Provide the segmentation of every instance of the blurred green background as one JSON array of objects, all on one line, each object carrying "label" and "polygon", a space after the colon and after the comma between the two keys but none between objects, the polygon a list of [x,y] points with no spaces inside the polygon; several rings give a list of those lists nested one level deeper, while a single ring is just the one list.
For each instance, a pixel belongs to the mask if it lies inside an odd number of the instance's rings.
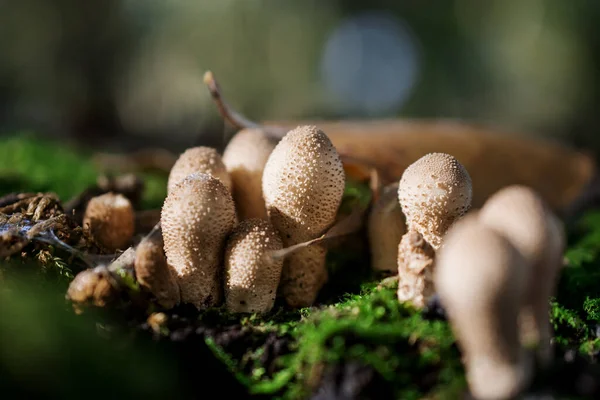
[{"label": "blurred green background", "polygon": [[60,137],[67,136],[106,148],[125,149],[155,144],[179,150],[199,140],[212,145],[222,145],[223,126],[201,80],[204,70],[213,70],[231,104],[254,119],[424,117],[458,118],[540,135],[554,136],[577,143],[596,144],[596,111],[600,98],[598,75],[600,64],[600,2],[589,0],[520,0],[372,1],[213,0],[109,0],[90,2],[70,0],[24,0],[1,3],[0,23],[0,129],[3,133],[25,128]]}]

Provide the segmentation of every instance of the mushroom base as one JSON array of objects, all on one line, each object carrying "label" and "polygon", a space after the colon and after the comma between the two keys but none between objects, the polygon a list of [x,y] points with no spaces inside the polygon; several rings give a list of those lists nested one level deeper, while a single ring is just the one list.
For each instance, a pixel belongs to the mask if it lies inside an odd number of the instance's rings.
[{"label": "mushroom base", "polygon": [[312,305],[315,301],[319,292],[328,279],[328,274],[326,266],[326,262],[327,248],[317,244],[299,250],[289,256],[284,263],[283,268],[280,286],[280,292],[288,306],[295,308],[308,307]]},{"label": "mushroom base", "polygon": [[434,294],[433,277],[433,271],[435,255],[434,250],[418,231],[411,230],[403,236],[398,247],[398,289],[397,293],[399,302],[408,302],[418,308],[423,308],[430,297]]}]

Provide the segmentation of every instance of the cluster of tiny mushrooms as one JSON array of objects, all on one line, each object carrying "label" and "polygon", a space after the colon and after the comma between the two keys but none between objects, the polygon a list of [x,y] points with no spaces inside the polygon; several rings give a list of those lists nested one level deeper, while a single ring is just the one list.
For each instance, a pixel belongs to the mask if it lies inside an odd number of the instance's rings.
[{"label": "cluster of tiny mushrooms", "polygon": [[[439,296],[461,349],[471,393],[480,399],[509,398],[524,388],[531,380],[534,361],[547,366],[552,358],[548,300],[555,289],[565,244],[562,223],[533,189],[521,185],[507,186],[489,198],[480,210],[471,210],[472,182],[468,172],[452,154],[429,153],[408,167],[398,182],[382,188],[370,210],[367,225],[373,270],[398,276],[398,299],[422,309],[436,292]],[[162,207],[159,235],[148,235],[133,251],[136,280],[166,308],[189,302],[199,310],[224,304],[229,312],[265,313],[271,310],[278,295],[290,308],[311,306],[328,278],[325,243],[317,240],[335,224],[345,185],[343,161],[324,131],[310,124],[292,129],[278,141],[266,131],[256,127],[238,130],[221,156],[215,149],[201,146],[184,151],[170,171],[167,196]],[[98,242],[110,250],[123,249],[130,244],[134,230],[134,211],[126,196],[110,193],[92,199],[86,209],[84,223]],[[93,277],[84,270],[71,284],[70,292]]]}]

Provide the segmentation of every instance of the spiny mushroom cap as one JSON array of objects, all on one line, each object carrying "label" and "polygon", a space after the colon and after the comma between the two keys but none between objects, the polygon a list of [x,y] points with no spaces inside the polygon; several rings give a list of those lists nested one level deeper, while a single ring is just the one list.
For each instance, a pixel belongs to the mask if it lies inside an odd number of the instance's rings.
[{"label": "spiny mushroom cap", "polygon": [[272,251],[281,250],[283,246],[281,239],[272,224],[266,220],[258,219],[250,219],[241,222],[233,231],[228,240],[225,256],[225,293],[227,309],[234,312],[269,312],[273,306],[282,271],[283,260],[271,260],[267,254]]},{"label": "spiny mushroom cap", "polygon": [[543,261],[549,251],[553,251],[548,247],[553,243],[560,242],[559,232],[551,219],[555,218],[541,197],[531,188],[519,185],[513,185],[501,189],[489,198],[480,211],[479,216],[481,221],[509,239],[530,263],[536,265]]},{"label": "spiny mushroom cap", "polygon": [[345,184],[345,176],[342,163],[336,150],[327,136],[315,126],[300,126],[286,134],[271,153],[264,170],[262,186],[268,214],[275,228],[281,233],[285,246],[314,238],[323,233],[334,221],[341,202]]},{"label": "spiny mushroom cap", "polygon": [[395,274],[397,273],[398,245],[406,232],[405,219],[398,201],[397,190],[398,192],[398,182],[386,186],[383,190],[381,196],[373,206],[370,212],[368,220],[368,233],[371,255],[371,266],[375,271],[388,272]]},{"label": "spiny mushroom cap", "polygon": [[107,193],[102,195],[92,198],[87,205],[83,220],[83,226],[89,228],[90,232],[94,239],[104,247],[111,251],[125,248],[129,243],[133,236],[135,228],[135,216],[133,208],[129,200],[121,194]]},{"label": "spiny mushroom cap", "polygon": [[475,214],[470,214],[455,223],[446,234],[443,247],[437,253],[434,282],[441,301],[445,308],[457,339],[466,357],[469,384],[473,393],[482,398],[507,398],[516,390],[520,389],[530,374],[524,363],[518,332],[518,315],[525,288],[527,269],[526,261],[508,240],[479,221]]},{"label": "spiny mushroom cap", "polygon": [[173,272],[168,266],[164,252],[164,244],[161,234],[156,237],[143,239],[136,248],[134,266],[136,278],[140,285],[155,296],[159,304],[168,309],[179,303],[180,299],[179,287],[176,282]]},{"label": "spiny mushroom cap", "polygon": [[231,181],[228,173],[220,155],[214,148],[200,146],[187,149],[181,154],[173,166],[170,172],[167,185],[169,192],[179,183],[190,174],[197,173],[203,173],[219,178],[227,188],[231,188]]},{"label": "spiny mushroom cap", "polygon": [[169,264],[176,272],[183,302],[189,302],[200,308],[206,306],[205,302],[214,303],[218,301],[219,273],[225,240],[235,223],[235,208],[230,192],[220,180],[207,174],[197,173],[187,177],[169,193],[162,208],[161,221],[165,252]]},{"label": "spiny mushroom cap", "polygon": [[232,192],[240,219],[257,218],[266,217],[265,204],[262,193],[262,176],[265,165],[276,144],[262,129],[243,129],[236,134],[227,145],[223,155],[223,162],[230,176],[232,183]]},{"label": "spiny mushroom cap", "polygon": [[469,174],[462,164],[453,156],[443,153],[431,153],[424,156],[409,166],[404,172],[399,183],[398,198],[407,220],[407,225],[421,232],[425,238],[436,250],[441,245],[441,238],[452,223],[470,209],[472,197],[472,182]]}]

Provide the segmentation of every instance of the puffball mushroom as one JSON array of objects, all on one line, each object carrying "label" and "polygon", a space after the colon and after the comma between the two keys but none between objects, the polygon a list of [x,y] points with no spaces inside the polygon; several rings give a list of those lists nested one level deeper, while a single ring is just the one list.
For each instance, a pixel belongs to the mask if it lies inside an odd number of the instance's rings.
[{"label": "puffball mushroom", "polygon": [[437,250],[441,244],[443,236],[452,223],[467,212],[471,208],[472,194],[472,184],[470,175],[461,163],[453,156],[443,153],[431,153],[422,157],[408,167],[404,172],[401,178],[398,189],[398,198],[407,221],[408,228],[418,231],[433,248]]},{"label": "puffball mushroom", "polygon": [[265,313],[271,310],[274,304],[283,266],[283,260],[269,258],[269,252],[283,249],[283,245],[278,233],[269,221],[260,219],[249,219],[243,221],[235,227],[228,240],[225,256],[225,292],[226,306],[229,311],[244,313]]},{"label": "puffball mushroom", "polygon": [[266,210],[262,192],[262,177],[264,168],[269,156],[277,143],[261,129],[243,129],[233,136],[223,154],[223,160],[232,182],[232,193],[240,220],[252,218],[266,218]]},{"label": "puffball mushroom", "polygon": [[[300,126],[288,132],[277,145],[271,154],[264,169],[262,187],[268,215],[272,223],[280,234],[285,248],[290,246],[316,238],[325,232],[334,222],[342,199],[345,183],[344,169],[338,153],[327,136],[315,126]],[[309,306],[314,302],[319,291],[327,279],[327,272],[325,263],[326,249],[320,245],[311,245],[290,254],[284,261],[280,289],[287,304],[293,307]]]},{"label": "puffball mushroom", "polygon": [[529,382],[532,374],[532,361],[520,344],[518,325],[519,310],[524,293],[527,276],[527,262],[507,239],[479,221],[475,215],[467,215],[451,227],[445,238],[445,245],[438,251],[434,276],[434,282],[463,356],[468,384],[474,397],[481,400],[514,398]]},{"label": "puffball mushroom", "polygon": [[521,317],[521,337],[523,342],[529,345],[537,345],[539,349],[538,355],[543,365],[551,361],[551,327],[549,317],[549,297],[553,294],[557,284],[558,276],[561,267],[565,242],[564,232],[561,221],[555,216],[537,193],[529,187],[518,185],[513,185],[500,190],[489,198],[480,211],[479,216],[482,222],[507,238],[520,251],[531,266]]},{"label": "puffball mushroom", "polygon": [[444,153],[429,153],[412,164],[404,171],[398,186],[398,199],[406,219],[408,231],[402,238],[398,247],[397,267],[399,276],[398,295],[399,301],[412,303],[415,307],[422,308],[434,291],[431,275],[434,264],[435,251],[440,248],[443,236],[453,223],[470,209],[472,197],[472,184],[470,176],[466,170],[455,157]]},{"label": "puffball mushroom", "polygon": [[202,173],[210,175],[220,179],[227,188],[231,189],[231,180],[220,155],[215,149],[203,146],[199,146],[188,149],[181,154],[171,169],[168,179],[167,186],[169,192],[180,182],[189,175],[195,173]]},{"label": "puffball mushroom", "polygon": [[132,206],[130,202],[125,196],[113,192],[94,197],[88,202],[83,219],[83,226],[87,228],[92,236],[98,243],[109,251],[113,251],[127,247],[134,234],[135,226],[135,214]]},{"label": "puffball mushroom", "polygon": [[402,236],[406,233],[405,219],[400,206],[397,195],[398,189],[398,181],[384,187],[379,198],[372,207],[368,219],[368,236],[371,255],[371,266],[374,271],[389,274],[398,274],[398,244],[401,240]]},{"label": "puffball mushroom", "polygon": [[154,295],[161,306],[168,309],[173,307],[180,302],[179,288],[172,270],[168,266],[164,252],[164,242],[161,234],[157,234],[143,239],[137,247],[135,251],[135,258],[134,265],[136,280],[142,287]]},{"label": "puffball mushroom", "polygon": [[197,173],[188,176],[173,188],[166,198],[162,208],[161,221],[167,263],[174,269],[177,282],[180,288],[181,302],[192,304],[199,309],[218,305],[222,299],[221,275],[224,246],[226,238],[234,226],[236,217],[234,203],[230,192],[221,180],[207,174]]}]

